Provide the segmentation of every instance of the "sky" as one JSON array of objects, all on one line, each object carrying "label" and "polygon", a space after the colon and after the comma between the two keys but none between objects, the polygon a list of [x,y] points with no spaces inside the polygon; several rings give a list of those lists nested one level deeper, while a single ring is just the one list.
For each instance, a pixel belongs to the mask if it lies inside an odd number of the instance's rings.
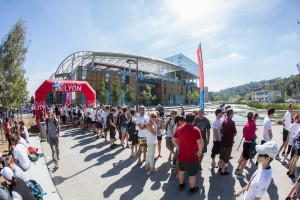
[{"label": "sky", "polygon": [[29,43],[29,47],[24,66],[28,80],[28,89],[31,96],[44,80],[49,78],[56,70],[60,63],[69,55],[78,51],[90,51],[130,53],[163,59],[179,53],[182,53],[197,63],[197,47],[201,42],[202,48],[205,82],[211,92],[255,81],[265,80],[280,77],[287,77],[293,74],[299,74],[295,64],[300,63],[300,25],[296,24],[300,16],[300,0],[270,0],[266,1],[256,0],[167,0],[61,0],[0,0],[0,39],[4,37],[18,20],[22,18],[25,22],[27,29],[26,37]]}]

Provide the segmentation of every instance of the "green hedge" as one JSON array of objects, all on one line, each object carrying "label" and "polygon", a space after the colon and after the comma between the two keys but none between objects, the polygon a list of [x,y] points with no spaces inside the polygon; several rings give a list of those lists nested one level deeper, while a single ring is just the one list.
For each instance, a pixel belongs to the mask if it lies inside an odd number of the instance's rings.
[{"label": "green hedge", "polygon": [[[268,109],[272,107],[276,110],[287,110],[288,104],[289,103],[273,103],[257,102],[250,102],[246,104],[248,105],[246,106],[251,107],[257,109]],[[293,110],[300,110],[300,104],[293,104],[294,106]]]}]

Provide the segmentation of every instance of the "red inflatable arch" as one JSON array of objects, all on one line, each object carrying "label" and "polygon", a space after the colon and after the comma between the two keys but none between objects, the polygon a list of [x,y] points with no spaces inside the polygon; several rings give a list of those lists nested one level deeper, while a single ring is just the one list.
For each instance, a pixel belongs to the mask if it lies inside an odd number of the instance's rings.
[{"label": "red inflatable arch", "polygon": [[35,95],[35,112],[37,125],[39,122],[39,115],[42,109],[46,107],[45,102],[46,95],[50,92],[81,92],[85,94],[86,98],[86,106],[88,106],[91,104],[95,104],[96,102],[96,94],[94,90],[89,84],[88,82],[84,81],[61,80],[60,80],[47,80],[36,90]]}]

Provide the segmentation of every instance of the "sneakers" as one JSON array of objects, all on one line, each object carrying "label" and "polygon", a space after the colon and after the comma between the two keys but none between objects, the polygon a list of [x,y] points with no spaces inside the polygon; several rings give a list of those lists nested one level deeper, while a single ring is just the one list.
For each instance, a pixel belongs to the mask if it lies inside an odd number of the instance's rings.
[{"label": "sneakers", "polygon": [[236,178],[239,179],[244,179],[245,178],[243,174],[240,173],[236,175]]},{"label": "sneakers", "polygon": [[276,160],[280,160],[279,153],[275,158]]},{"label": "sneakers", "polygon": [[184,187],[185,189],[186,184],[184,182],[183,184],[179,184],[179,191],[183,191]]},{"label": "sneakers", "polygon": [[235,176],[236,175],[239,173],[239,169],[236,169],[234,172]]},{"label": "sneakers", "polygon": [[115,149],[115,146],[113,145],[110,146],[111,149]]},{"label": "sneakers", "polygon": [[176,166],[172,164],[171,168],[174,169],[175,169]]},{"label": "sneakers", "polygon": [[295,178],[295,175],[293,174],[289,174],[289,178]]},{"label": "sneakers", "polygon": [[152,173],[160,172],[159,171],[159,169],[155,168],[151,168],[150,171]]},{"label": "sneakers", "polygon": [[286,171],[288,172],[285,174],[290,175],[290,171]]},{"label": "sneakers", "polygon": [[137,154],[133,153],[132,152],[131,157],[136,157],[136,155]]},{"label": "sneakers", "polygon": [[282,156],[286,155],[285,154],[284,150],[282,153]]},{"label": "sneakers", "polygon": [[98,134],[96,138],[99,139],[99,135]]},{"label": "sneakers", "polygon": [[149,164],[145,164],[145,166],[144,166],[146,170],[150,169],[150,165]]},{"label": "sneakers", "polygon": [[193,187],[195,188],[190,188],[189,193],[187,194],[191,195],[197,193],[199,191],[199,187]]},{"label": "sneakers", "polygon": [[120,146],[114,143],[113,145],[112,143],[112,146],[116,147]]},{"label": "sneakers", "polygon": [[57,168],[58,170],[59,167],[57,162],[55,162],[55,168]]}]

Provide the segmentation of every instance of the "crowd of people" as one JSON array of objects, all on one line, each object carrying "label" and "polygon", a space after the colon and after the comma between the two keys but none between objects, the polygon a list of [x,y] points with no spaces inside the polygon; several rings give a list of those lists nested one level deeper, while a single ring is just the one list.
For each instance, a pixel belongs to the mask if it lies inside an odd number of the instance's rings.
[{"label": "crowd of people", "polygon": [[[1,170],[1,174],[5,181],[1,182],[0,193],[0,199],[10,199],[10,197],[13,199],[23,199],[34,200],[35,198],[29,188],[30,180],[27,176],[25,172],[30,168],[31,162],[29,158],[30,151],[27,149],[32,147],[29,146],[29,134],[27,128],[22,120],[18,122],[14,121],[12,124],[9,118],[5,118],[4,123],[1,123],[1,130],[5,136],[8,144],[8,153],[5,157],[0,154]],[[4,139],[3,137],[0,139]]]},{"label": "crowd of people", "polygon": [[[185,190],[185,176],[189,176],[189,194],[196,194],[200,188],[196,184],[196,176],[199,170],[202,170],[203,155],[209,151],[207,147],[210,141],[212,128],[212,135],[211,164],[212,168],[218,168],[221,176],[235,174],[237,179],[244,179],[243,171],[248,161],[257,154],[256,164],[252,167],[257,169],[246,186],[236,193],[237,197],[243,194],[243,199],[261,199],[272,181],[272,168],[270,164],[274,159],[280,160],[281,150],[284,162],[289,158],[289,169],[287,173],[290,178],[295,178],[295,169],[300,153],[300,140],[299,117],[296,113],[292,119],[293,104],[289,104],[288,109],[282,121],[283,125],[283,142],[279,149],[276,142],[272,141],[273,136],[272,127],[272,119],[275,112],[273,108],[268,109],[267,115],[264,119],[262,140],[260,145],[256,145],[257,131],[256,122],[260,117],[251,110],[246,113],[247,121],[243,128],[243,149],[234,172],[229,172],[226,167],[232,158],[231,153],[237,131],[233,118],[234,112],[230,106],[221,105],[215,112],[215,118],[212,124],[205,116],[204,109],[186,113],[182,105],[179,114],[176,109],[170,110],[170,115],[166,115],[163,106],[158,105],[154,111],[148,112],[144,106],[140,106],[137,111],[124,106],[112,107],[108,105],[91,105],[87,108],[83,105],[55,105],[51,106],[40,114],[40,121],[46,123],[47,131],[47,140],[50,144],[55,165],[58,169],[60,125],[65,125],[69,127],[79,127],[81,133],[92,131],[95,135],[95,139],[103,138],[112,150],[118,147],[131,149],[130,157],[137,157],[138,164],[145,163],[144,168],[152,173],[159,173],[159,168],[155,166],[155,159],[161,158],[162,139],[165,135],[165,144],[169,153],[168,160],[172,162],[172,166],[179,181],[179,191]],[[11,145],[26,143],[26,132],[21,124],[18,133],[19,137],[8,137]],[[297,183],[293,186],[287,199],[292,198],[296,193],[300,182],[299,178]],[[22,163],[23,162],[17,153],[13,153],[15,159]],[[8,125],[4,125],[4,130],[11,129]],[[27,165],[22,165],[21,169],[26,170]],[[23,134],[25,141],[19,141]],[[120,145],[116,143],[117,138],[121,141]],[[20,149],[15,146],[14,151]],[[217,161],[216,155],[220,155]]]}]

